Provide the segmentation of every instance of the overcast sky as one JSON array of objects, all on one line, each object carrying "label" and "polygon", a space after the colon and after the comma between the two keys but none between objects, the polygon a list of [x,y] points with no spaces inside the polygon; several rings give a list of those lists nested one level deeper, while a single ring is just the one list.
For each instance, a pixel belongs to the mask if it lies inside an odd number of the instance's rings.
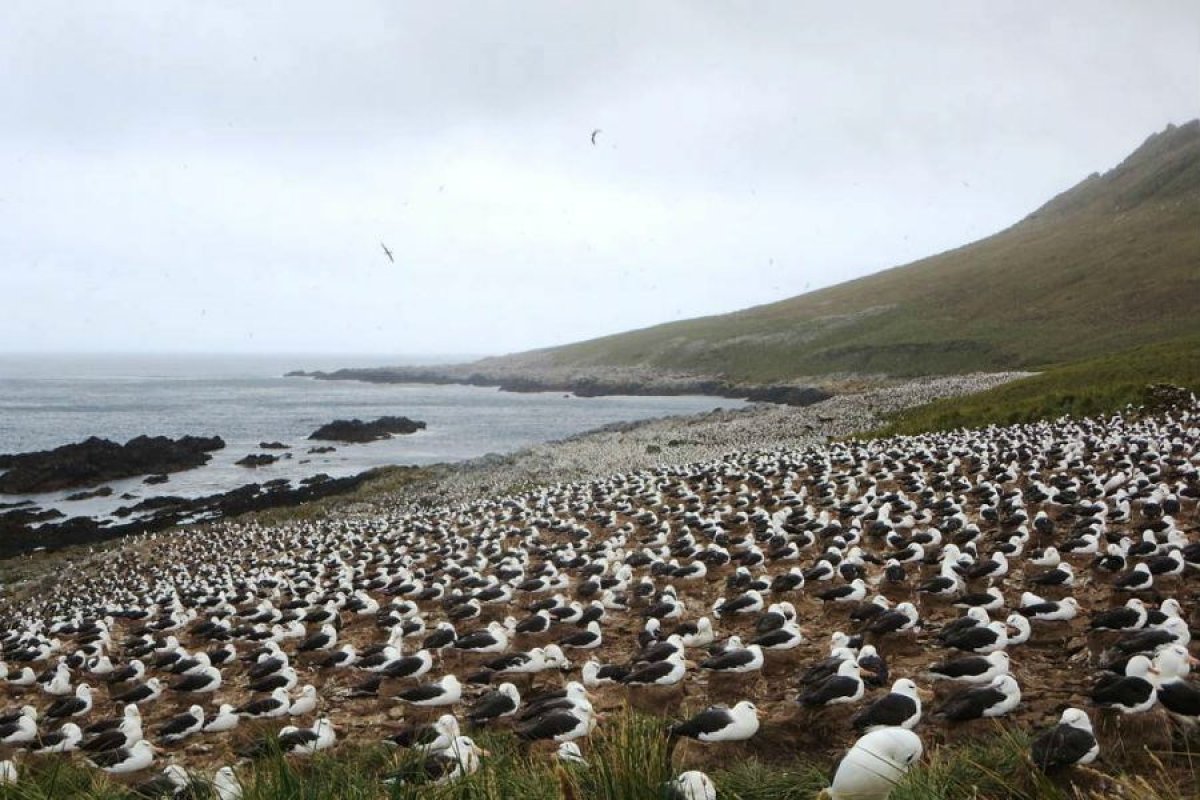
[{"label": "overcast sky", "polygon": [[617,2],[132,2],[5,2],[0,43],[0,350],[430,353],[504,353],[773,301],[945,250],[1002,229],[1092,172],[1112,167],[1154,131],[1200,115],[1200,2],[1115,2]]}]

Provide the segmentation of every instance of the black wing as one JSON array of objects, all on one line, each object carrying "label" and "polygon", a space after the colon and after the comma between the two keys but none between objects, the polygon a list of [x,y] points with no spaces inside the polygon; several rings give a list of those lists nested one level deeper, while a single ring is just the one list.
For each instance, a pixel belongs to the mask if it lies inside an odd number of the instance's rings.
[{"label": "black wing", "polygon": [[110,767],[128,759],[129,757],[129,752],[123,748],[120,749],[108,750],[96,753],[90,757],[90,760],[99,767]]},{"label": "black wing", "polygon": [[287,752],[295,748],[303,745],[310,744],[317,739],[317,733],[310,729],[301,729],[296,731],[292,731],[282,735],[279,738],[279,746],[282,751]]},{"label": "black wing", "polygon": [[252,715],[258,715],[266,712],[278,707],[278,702],[272,697],[267,697],[249,701],[236,709],[237,712]]},{"label": "black wing", "polygon": [[387,741],[406,748],[421,744],[427,744],[434,741],[439,734],[432,725],[419,725],[406,727],[387,737]]},{"label": "black wing", "polygon": [[62,698],[53,704],[49,708],[44,715],[49,718],[56,718],[70,715],[82,710],[86,705],[84,701],[78,697]]},{"label": "black wing", "polygon": [[971,689],[950,698],[941,709],[939,714],[949,720],[954,721],[964,721],[981,717],[984,711],[1005,699],[1005,693],[987,686],[986,688]]},{"label": "black wing", "polygon": [[718,671],[732,669],[748,664],[753,658],[753,654],[745,650],[734,650],[703,661],[700,666],[705,669]]},{"label": "black wing", "polygon": [[509,696],[497,690],[483,695],[469,710],[467,716],[474,721],[485,721],[497,717],[514,710],[515,706]]},{"label": "black wing", "polygon": [[1096,740],[1090,732],[1068,725],[1058,725],[1036,737],[1031,746],[1031,755],[1034,762],[1043,771],[1048,772],[1074,764],[1086,755],[1096,744]]},{"label": "black wing", "polygon": [[930,672],[952,678],[957,678],[980,675],[986,672],[991,665],[987,658],[976,656],[950,660],[936,664],[930,668]]},{"label": "black wing", "polygon": [[410,656],[397,659],[389,664],[385,669],[381,670],[381,674],[391,677],[400,678],[406,677],[418,671],[425,662],[420,658],[416,656]]},{"label": "black wing", "polygon": [[800,703],[807,706],[814,706],[823,705],[834,699],[841,697],[853,695],[857,690],[859,682],[850,676],[834,675],[822,682],[811,690],[802,694],[799,698]]},{"label": "black wing", "polygon": [[1176,680],[1158,687],[1158,697],[1161,703],[1171,712],[1190,717],[1200,717],[1200,687],[1192,683],[1181,680]]},{"label": "black wing", "polygon": [[516,729],[516,733],[519,738],[526,740],[539,740],[548,739],[568,732],[576,728],[580,721],[575,715],[568,711],[555,711],[537,718],[528,724]]},{"label": "black wing", "polygon": [[427,684],[399,692],[397,696],[411,702],[418,702],[430,700],[441,695],[444,691],[441,685],[437,684]]},{"label": "black wing", "polygon": [[174,717],[169,720],[160,727],[159,732],[160,736],[170,736],[180,734],[194,727],[198,724],[199,720],[188,712]]},{"label": "black wing", "polygon": [[733,722],[732,714],[728,708],[721,706],[711,706],[688,720],[674,726],[671,730],[672,735],[696,738],[703,734],[709,734],[728,726]]},{"label": "black wing", "polygon": [[874,726],[899,726],[915,714],[917,710],[916,704],[910,696],[895,693],[889,693],[875,702],[852,718],[852,724],[855,730],[861,731]]},{"label": "black wing", "polygon": [[99,752],[117,749],[125,746],[128,742],[125,734],[115,727],[100,732],[81,746],[82,750],[89,752]]}]

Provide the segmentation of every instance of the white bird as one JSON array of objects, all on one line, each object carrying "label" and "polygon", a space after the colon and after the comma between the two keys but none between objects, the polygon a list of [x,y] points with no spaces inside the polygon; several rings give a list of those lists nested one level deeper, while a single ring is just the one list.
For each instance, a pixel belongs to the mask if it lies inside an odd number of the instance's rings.
[{"label": "white bird", "polygon": [[82,730],[74,723],[67,722],[58,730],[40,737],[38,745],[30,751],[38,754],[51,753],[64,753],[77,750],[83,737]]},{"label": "white bird", "polygon": [[885,800],[896,785],[920,758],[924,748],[917,734],[902,728],[886,728],[865,734],[850,749],[839,764],[830,787],[822,792],[820,798],[827,800]]},{"label": "white bird", "polygon": [[573,741],[567,741],[561,743],[557,749],[556,754],[556,758],[560,761],[570,764],[576,764],[587,767],[589,763],[584,759],[577,743]]},{"label": "white bird", "polygon": [[28,716],[22,714],[16,721],[0,728],[0,743],[11,744],[35,741],[38,731],[36,722]]},{"label": "white bird", "polygon": [[212,787],[217,796],[217,800],[240,800],[243,795],[243,789],[231,766],[226,766],[219,769],[214,776],[212,783]]},{"label": "white bird", "polygon": [[454,674],[448,674],[439,681],[419,686],[398,692],[396,698],[416,706],[431,707],[457,704],[461,700],[462,685]]},{"label": "white bird", "polygon": [[300,691],[297,697],[288,709],[288,715],[293,716],[302,716],[310,713],[316,709],[318,696],[315,686],[307,683]]},{"label": "white bird", "polygon": [[671,800],[716,800],[717,796],[715,785],[707,775],[697,770],[691,770],[681,774],[667,784],[667,792]]},{"label": "white bird", "polygon": [[204,726],[203,731],[208,733],[223,732],[231,730],[237,727],[240,718],[231,704],[221,704],[216,715]]},{"label": "white bird", "polygon": [[753,702],[743,700],[730,708],[723,706],[712,706],[698,713],[688,720],[671,727],[671,736],[684,736],[704,742],[741,741],[751,738],[759,729],[758,709]]},{"label": "white bird", "polygon": [[126,748],[96,753],[90,757],[91,763],[107,772],[115,774],[121,774],[139,771],[148,768],[153,762],[156,749],[149,741],[143,739]]},{"label": "white bird", "polygon": [[327,718],[322,718],[317,720],[311,728],[302,729],[291,726],[285,727],[281,732],[279,738],[279,747],[282,752],[300,755],[310,755],[318,751],[330,748],[336,743],[336,733],[331,720]]}]

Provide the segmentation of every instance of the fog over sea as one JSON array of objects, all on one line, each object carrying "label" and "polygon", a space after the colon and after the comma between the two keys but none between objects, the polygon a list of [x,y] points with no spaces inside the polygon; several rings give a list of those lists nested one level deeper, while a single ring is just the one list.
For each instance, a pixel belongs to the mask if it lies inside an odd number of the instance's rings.
[{"label": "fog over sea", "polygon": [[[409,356],[75,355],[0,355],[0,454],[46,449],[96,436],[122,442],[139,435],[220,435],[227,443],[205,467],[171,474],[168,484],[145,486],[141,477],[110,482],[112,497],[66,502],[62,498],[80,489],[30,496],[0,495],[0,504],[30,498],[43,508],[57,508],[69,516],[103,516],[134,501],[119,498],[125,492],[144,498],[161,495],[192,497],[226,491],[247,483],[284,478],[295,481],[321,472],[338,478],[383,465],[453,462],[493,453],[506,453],[540,442],[562,438],[611,423],[742,406],[743,401],[700,396],[579,398],[556,393],[518,394],[480,387],[376,384],[281,377],[288,370],[441,363],[464,357],[418,358]],[[427,422],[427,430],[365,445],[307,441],[307,436],[323,423],[346,418],[372,419],[386,415],[400,415]],[[291,457],[254,470],[233,463],[253,452],[291,453]],[[258,444],[277,440],[292,447],[286,451],[262,451]],[[335,445],[336,453],[309,454],[310,446]]]}]

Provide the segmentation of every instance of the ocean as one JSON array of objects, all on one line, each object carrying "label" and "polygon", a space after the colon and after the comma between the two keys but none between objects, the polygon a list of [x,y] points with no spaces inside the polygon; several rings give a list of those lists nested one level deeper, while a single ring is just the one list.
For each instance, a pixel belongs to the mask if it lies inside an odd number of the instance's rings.
[{"label": "ocean", "polygon": [[[277,356],[180,355],[156,356],[0,355],[0,454],[46,449],[96,436],[122,442],[139,435],[220,435],[227,443],[204,467],[171,474],[168,484],[145,486],[141,477],[108,482],[115,492],[110,497],[66,502],[65,497],[79,489],[35,495],[0,495],[0,504],[30,499],[43,508],[56,508],[68,516],[108,517],[117,507],[131,503],[119,495],[196,497],[226,491],[245,484],[283,478],[294,481],[322,472],[337,478],[384,465],[423,465],[464,460],[491,453],[508,453],[536,443],[559,439],[611,423],[743,406],[743,401],[699,396],[656,397],[626,396],[580,398],[556,392],[520,394],[482,387],[372,384],[281,377],[290,369],[327,370],[343,367],[445,363],[447,358],[281,355]],[[372,419],[386,415],[400,415],[427,422],[425,431],[367,444],[309,442],[306,437],[321,424],[344,418]],[[291,457],[253,470],[233,463],[250,453],[261,452],[260,441],[289,444]],[[334,444],[336,452],[320,455],[306,452],[315,444]]]}]

